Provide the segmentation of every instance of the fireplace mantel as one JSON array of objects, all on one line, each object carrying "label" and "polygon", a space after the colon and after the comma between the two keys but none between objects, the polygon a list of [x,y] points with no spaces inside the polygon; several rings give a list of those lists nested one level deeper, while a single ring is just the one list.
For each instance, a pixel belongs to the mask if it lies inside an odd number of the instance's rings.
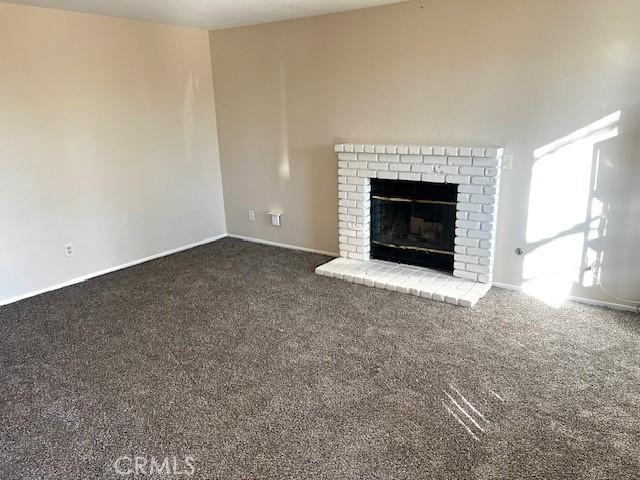
[{"label": "fireplace mantel", "polygon": [[[500,181],[502,148],[493,146],[446,146],[379,144],[338,144],[334,147],[338,155],[338,186],[339,208],[338,214],[340,254],[342,258],[363,262],[370,261],[370,198],[372,178],[426,182],[458,184],[458,193],[456,213],[455,248],[453,278],[464,280],[463,285],[470,284],[469,292],[487,291],[493,279],[496,219]],[[487,285],[486,289],[472,288],[474,282]],[[451,302],[464,304],[475,303],[479,297],[474,294],[471,302]],[[320,268],[318,273],[329,274],[328,270]],[[445,299],[447,295],[438,295],[436,299]]]}]

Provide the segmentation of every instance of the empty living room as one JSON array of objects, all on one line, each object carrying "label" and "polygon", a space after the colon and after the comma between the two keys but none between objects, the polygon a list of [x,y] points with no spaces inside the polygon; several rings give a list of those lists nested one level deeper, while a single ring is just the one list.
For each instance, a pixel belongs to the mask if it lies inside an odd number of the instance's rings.
[{"label": "empty living room", "polygon": [[189,479],[222,480],[493,480],[640,479],[640,0],[0,0],[0,480]]}]

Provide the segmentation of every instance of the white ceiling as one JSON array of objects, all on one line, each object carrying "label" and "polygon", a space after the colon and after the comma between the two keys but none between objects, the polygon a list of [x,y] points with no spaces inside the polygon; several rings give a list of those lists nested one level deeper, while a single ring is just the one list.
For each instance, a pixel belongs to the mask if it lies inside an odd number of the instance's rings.
[{"label": "white ceiling", "polygon": [[271,22],[288,19],[332,13],[401,2],[405,0],[3,0],[14,3],[105,15],[151,22],[191,26],[199,28],[214,29]]}]

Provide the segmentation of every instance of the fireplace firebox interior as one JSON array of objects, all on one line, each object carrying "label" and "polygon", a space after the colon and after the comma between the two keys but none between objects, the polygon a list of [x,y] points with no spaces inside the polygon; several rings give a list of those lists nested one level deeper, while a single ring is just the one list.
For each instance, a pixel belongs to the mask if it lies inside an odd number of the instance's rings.
[{"label": "fireplace firebox interior", "polygon": [[459,185],[393,180],[371,179],[371,258],[432,268],[453,273],[457,191]]}]

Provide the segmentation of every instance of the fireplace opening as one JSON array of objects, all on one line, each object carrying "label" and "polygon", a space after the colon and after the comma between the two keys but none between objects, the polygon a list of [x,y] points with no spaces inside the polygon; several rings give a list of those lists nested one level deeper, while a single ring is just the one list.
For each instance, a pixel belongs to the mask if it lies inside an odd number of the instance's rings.
[{"label": "fireplace opening", "polygon": [[371,258],[432,268],[453,273],[457,188],[457,184],[443,184],[420,182],[371,179]]}]

